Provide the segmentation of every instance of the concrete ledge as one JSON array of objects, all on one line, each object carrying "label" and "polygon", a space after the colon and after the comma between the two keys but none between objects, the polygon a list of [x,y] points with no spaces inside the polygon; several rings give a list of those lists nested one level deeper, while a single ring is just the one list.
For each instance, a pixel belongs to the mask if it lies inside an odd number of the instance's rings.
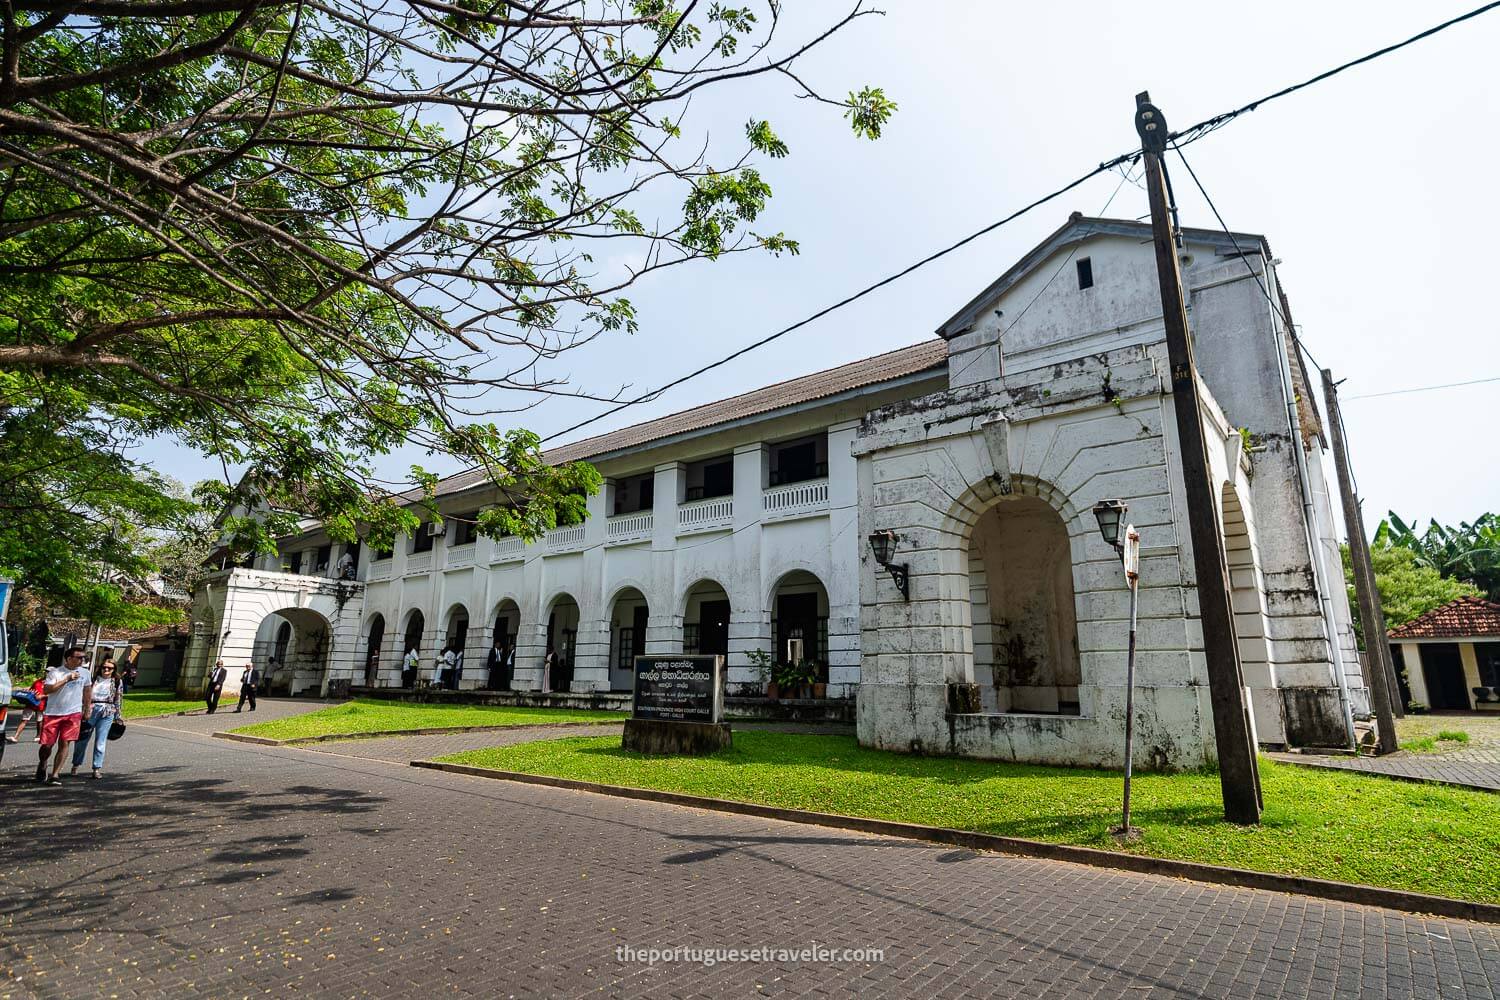
[{"label": "concrete ledge", "polygon": [[269,746],[292,746],[328,742],[397,737],[484,732],[495,732],[526,729],[561,729],[616,724],[623,724],[623,720],[602,719],[597,721],[563,722],[455,727],[437,727],[342,734],[326,734],[281,740],[231,732],[217,732],[210,735],[216,738]]},{"label": "concrete ledge", "polygon": [[869,818],[838,815],[662,791],[619,786],[426,760],[411,762],[411,766],[459,774],[610,795],[620,797],[936,843],[1017,856],[1038,858],[1231,886],[1281,892],[1400,911],[1500,924],[1500,904],[1487,904],[1380,887],[1173,860],[961,830]]},{"label": "concrete ledge", "polygon": [[455,691],[431,688],[420,690],[400,688],[355,686],[350,689],[351,698],[366,698],[407,703],[432,704],[454,704],[610,710],[626,712],[630,710],[632,696],[628,693],[610,692],[551,692],[468,690]]}]

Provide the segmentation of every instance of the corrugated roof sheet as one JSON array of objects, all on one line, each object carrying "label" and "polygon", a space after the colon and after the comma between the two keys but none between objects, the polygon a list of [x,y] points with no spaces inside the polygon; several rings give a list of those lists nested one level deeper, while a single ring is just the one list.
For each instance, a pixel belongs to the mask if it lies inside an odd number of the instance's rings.
[{"label": "corrugated roof sheet", "polygon": [[[702,430],[755,415],[924,372],[946,363],[947,344],[937,338],[815,373],[766,386],[727,399],[703,405],[547,450],[544,457],[551,464],[561,464],[637,447],[679,434]],[[449,477],[438,484],[439,495],[456,493],[484,482],[484,471],[475,468]]]},{"label": "corrugated roof sheet", "polygon": [[1457,639],[1475,637],[1490,637],[1500,639],[1500,604],[1476,597],[1460,598],[1434,609],[1387,633],[1391,639]]}]

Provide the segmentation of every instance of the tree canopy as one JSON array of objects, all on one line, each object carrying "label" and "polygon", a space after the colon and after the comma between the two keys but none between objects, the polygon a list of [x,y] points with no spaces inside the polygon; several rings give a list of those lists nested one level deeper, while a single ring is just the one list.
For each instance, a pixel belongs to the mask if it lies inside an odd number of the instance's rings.
[{"label": "tree canopy", "polygon": [[1471,522],[1463,522],[1456,528],[1439,524],[1436,520],[1430,520],[1427,529],[1419,534],[1415,529],[1415,521],[1409,524],[1393,512],[1377,526],[1373,546],[1399,548],[1411,552],[1416,565],[1432,569],[1446,577],[1467,582],[1485,593],[1492,600],[1500,600],[1500,515],[1487,512]]},{"label": "tree canopy", "polygon": [[[1375,575],[1380,606],[1388,629],[1394,629],[1435,608],[1461,597],[1479,595],[1479,590],[1471,584],[1444,576],[1435,569],[1420,563],[1415,553],[1406,548],[1382,544],[1371,546],[1371,562]],[[1363,641],[1364,632],[1354,587],[1352,565],[1347,546],[1341,546],[1346,583],[1356,631]]]},{"label": "tree canopy", "polygon": [[[790,152],[766,116],[735,124],[731,151],[687,115],[695,95],[764,75],[784,79],[788,94],[831,104],[857,135],[875,139],[896,106],[875,86],[825,98],[799,76],[798,58],[869,12],[857,3],[805,39],[783,40],[777,0],[731,6],[687,0],[9,0],[0,13],[0,561],[27,584],[104,621],[122,613],[111,573],[145,573],[151,560],[129,546],[122,526],[172,528],[204,506],[271,512],[224,522],[237,549],[268,551],[300,514],[318,519],[336,540],[364,536],[378,545],[417,523],[411,504],[431,504],[437,477],[416,467],[408,484],[376,476],[379,458],[407,445],[484,469],[503,497],[479,529],[530,537],[579,515],[600,477],[584,464],[551,467],[515,414],[557,394],[615,401],[624,388],[592,390],[563,381],[550,362],[597,336],[637,328],[627,287],[641,275],[745,251],[796,253],[795,239],[755,227],[772,192],[763,167]],[[184,499],[131,455],[142,440],[167,437],[222,460],[226,480]],[[594,264],[599,247],[636,264],[620,275]]]}]

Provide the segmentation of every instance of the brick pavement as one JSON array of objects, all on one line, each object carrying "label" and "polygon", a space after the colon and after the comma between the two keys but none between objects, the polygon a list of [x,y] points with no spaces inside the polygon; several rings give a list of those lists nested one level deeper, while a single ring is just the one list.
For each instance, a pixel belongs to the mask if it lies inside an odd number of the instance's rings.
[{"label": "brick pavement", "polygon": [[[0,867],[0,997],[171,996],[668,996],[733,995],[898,997],[1493,997],[1500,983],[1500,928],[1291,896],[994,855],[562,790],[497,782],[306,750],[256,747],[157,726],[140,726],[113,748],[111,777],[50,790],[28,784],[8,758],[0,783],[9,847]],[[616,946],[806,946],[885,948],[879,962],[640,965],[616,962]]]},{"label": "brick pavement", "polygon": [[1464,786],[1500,792],[1500,714],[1470,712],[1411,715],[1397,721],[1398,737],[1403,743],[1418,737],[1433,736],[1445,730],[1461,730],[1471,738],[1467,743],[1440,741],[1437,750],[1424,752],[1402,751],[1380,757],[1349,757],[1291,754],[1272,754],[1275,759],[1302,765]]}]

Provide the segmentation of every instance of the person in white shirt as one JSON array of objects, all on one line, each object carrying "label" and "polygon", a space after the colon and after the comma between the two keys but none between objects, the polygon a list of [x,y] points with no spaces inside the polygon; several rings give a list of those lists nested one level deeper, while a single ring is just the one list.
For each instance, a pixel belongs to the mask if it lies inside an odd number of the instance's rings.
[{"label": "person in white shirt", "polygon": [[[49,668],[44,680],[44,689],[47,699],[41,730],[41,742],[35,778],[36,782],[54,786],[60,783],[60,772],[64,757],[68,754],[79,735],[84,714],[91,711],[92,675],[84,665],[85,651],[82,646],[73,646],[66,650],[62,666]],[[58,750],[52,761],[51,775],[47,774],[47,763],[54,747]]]},{"label": "person in white shirt", "polygon": [[120,711],[122,692],[121,685],[115,675],[116,665],[112,658],[106,658],[100,666],[98,674],[93,680],[87,735],[77,741],[74,746],[71,774],[76,774],[90,746],[93,746],[92,777],[101,779],[109,732]]},{"label": "person in white shirt", "polygon": [[415,643],[407,652],[403,660],[402,687],[413,688],[418,675],[420,664],[420,656]]},{"label": "person in white shirt", "polygon": [[453,679],[457,663],[457,658],[454,650],[450,644],[443,649],[439,661],[435,663],[434,682],[440,687],[456,687]]}]

